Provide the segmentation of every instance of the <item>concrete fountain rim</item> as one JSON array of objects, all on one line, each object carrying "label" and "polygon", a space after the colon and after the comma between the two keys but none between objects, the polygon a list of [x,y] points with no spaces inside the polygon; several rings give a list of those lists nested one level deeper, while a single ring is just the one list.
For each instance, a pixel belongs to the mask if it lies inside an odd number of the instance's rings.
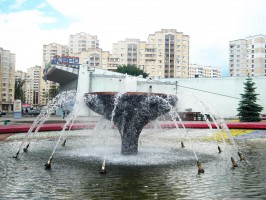
[{"label": "concrete fountain rim", "polygon": [[[124,94],[132,96],[141,96],[139,95],[145,96],[149,96],[153,95],[158,96],[166,96],[169,94],[161,93],[157,93],[141,92],[125,92],[120,94]],[[98,95],[115,95],[121,93],[119,92],[91,92],[89,93],[85,93],[85,95],[95,95],[93,94]]]}]

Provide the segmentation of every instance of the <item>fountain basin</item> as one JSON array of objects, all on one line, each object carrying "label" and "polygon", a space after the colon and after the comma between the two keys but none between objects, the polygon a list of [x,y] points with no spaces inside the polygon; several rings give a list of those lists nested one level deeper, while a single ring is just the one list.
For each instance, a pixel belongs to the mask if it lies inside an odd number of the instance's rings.
[{"label": "fountain basin", "polygon": [[168,112],[176,105],[177,101],[177,97],[174,95],[169,95],[157,93],[129,92],[125,93],[107,92],[96,92],[85,94],[85,101],[87,106],[95,112],[103,116],[107,119],[112,121],[117,127],[119,131],[121,138],[121,154],[126,155],[134,155],[138,153],[138,142],[139,136],[144,126],[152,120],[154,120],[158,117]]}]

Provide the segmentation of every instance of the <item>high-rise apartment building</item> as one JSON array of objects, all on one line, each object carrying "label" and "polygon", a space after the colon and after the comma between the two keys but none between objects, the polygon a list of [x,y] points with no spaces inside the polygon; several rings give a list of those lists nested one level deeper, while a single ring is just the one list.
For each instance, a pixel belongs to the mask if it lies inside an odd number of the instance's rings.
[{"label": "high-rise apartment building", "polygon": [[145,71],[150,74],[151,77],[162,78],[184,78],[188,77],[189,59],[189,36],[185,35],[181,32],[178,32],[174,29],[164,29],[154,34],[150,34],[148,38],[148,45],[145,51]]},{"label": "high-rise apartment building", "polygon": [[181,32],[178,32],[174,29],[162,29],[161,31],[153,33],[148,36],[148,42],[143,42],[137,39],[127,39],[113,44],[112,56],[117,59],[120,65],[124,65],[131,64],[135,65],[149,74],[150,77],[159,78],[177,78],[188,77],[189,61],[189,36],[185,35]]},{"label": "high-rise apartment building", "polygon": [[68,46],[66,45],[62,45],[55,43],[51,43],[47,45],[45,45],[47,44],[43,45],[43,61],[42,66],[45,67],[46,65],[47,64],[52,60],[55,55],[61,56],[64,55],[68,55],[69,51],[68,53]]},{"label": "high-rise apartment building", "polygon": [[47,91],[45,87],[46,85],[44,79],[42,78],[43,76],[43,68],[40,66],[35,66],[27,69],[27,78],[26,83],[27,87],[26,94],[26,103],[31,104],[32,107],[39,107],[43,105],[46,105],[46,95]]},{"label": "high-rise apartment building", "polygon": [[[51,43],[47,45],[43,45],[43,68],[46,68],[47,66],[54,57],[55,56],[64,56],[69,54],[69,47],[66,45],[62,45],[55,43]],[[49,100],[50,100],[49,95],[50,97],[49,93],[51,90],[59,87],[59,84],[51,81],[47,81],[41,80],[40,83],[41,83],[40,88],[40,90],[42,95],[42,99],[40,99],[40,104],[42,105],[46,105]],[[43,75],[39,78],[42,79],[43,79]]]},{"label": "high-rise apartment building", "polygon": [[20,80],[25,80],[27,77],[27,73],[20,70],[16,70],[18,71],[15,71],[15,80],[22,79]]},{"label": "high-rise apartment building", "polygon": [[193,78],[208,77],[221,77],[221,69],[216,67],[208,66],[199,65],[195,64],[190,64],[189,67],[189,78]]},{"label": "high-rise apartment building", "polygon": [[256,36],[251,36],[244,38],[246,39],[242,39],[231,41],[229,43],[229,70],[230,76],[245,76],[249,75],[254,76],[266,76],[266,36],[264,35],[254,35]]},{"label": "high-rise apartment building", "polygon": [[9,50],[6,50],[0,47],[0,111],[11,112],[13,109],[14,96],[15,78],[15,54],[10,52]]},{"label": "high-rise apartment building", "polygon": [[108,52],[110,51],[104,51],[100,48],[89,48],[85,51],[79,52],[80,53],[75,53],[74,56],[79,57],[79,63],[82,64],[86,64],[88,60],[89,62],[91,67],[101,68],[107,70],[111,70],[116,69],[117,65],[114,66],[109,64],[109,61],[112,55]]},{"label": "high-rise apartment building", "polygon": [[99,40],[98,40],[96,35],[92,35],[82,32],[74,35],[70,35],[69,40],[69,55],[73,55],[76,53],[83,52],[81,51],[86,51],[90,48],[99,48]]},{"label": "high-rise apartment building", "polygon": [[145,61],[145,49],[147,45],[146,42],[142,41],[141,41],[138,39],[127,39],[124,41],[120,41],[117,43],[113,43],[112,50],[112,57],[119,61],[119,65],[134,65],[142,69],[144,69]]}]

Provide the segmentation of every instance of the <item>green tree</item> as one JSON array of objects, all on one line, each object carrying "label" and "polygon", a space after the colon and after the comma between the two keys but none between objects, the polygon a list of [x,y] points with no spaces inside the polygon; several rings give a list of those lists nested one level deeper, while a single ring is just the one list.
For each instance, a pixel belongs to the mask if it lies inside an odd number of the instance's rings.
[{"label": "green tree", "polygon": [[59,92],[59,88],[55,86],[53,88],[52,86],[49,90],[49,97],[48,95],[49,100],[53,99],[54,97],[58,95]]},{"label": "green tree", "polygon": [[114,71],[117,72],[125,74],[127,73],[129,75],[136,76],[143,75],[143,78],[146,78],[149,74],[140,69],[134,65],[133,65],[127,64],[129,65],[122,65],[118,66],[116,70]]},{"label": "green tree", "polygon": [[237,109],[239,118],[241,122],[256,122],[261,121],[260,114],[260,113],[263,109],[263,107],[256,103],[258,94],[255,93],[255,88],[256,90],[255,84],[249,76],[244,83],[244,94],[239,94],[241,95],[241,99],[238,105],[240,106]]},{"label": "green tree", "polygon": [[25,91],[23,89],[23,85],[25,84],[25,80],[20,79],[16,79],[15,82],[15,99],[19,99],[23,102],[25,102]]}]

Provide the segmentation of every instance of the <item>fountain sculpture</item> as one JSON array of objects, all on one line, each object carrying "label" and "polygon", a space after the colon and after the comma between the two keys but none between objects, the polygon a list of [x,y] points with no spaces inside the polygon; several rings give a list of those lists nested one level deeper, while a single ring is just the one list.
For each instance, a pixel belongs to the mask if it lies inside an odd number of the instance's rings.
[{"label": "fountain sculpture", "polygon": [[98,114],[103,115],[107,119],[112,121],[117,127],[120,133],[121,137],[121,155],[134,155],[138,153],[138,142],[139,136],[144,126],[148,124],[151,120],[155,120],[157,117],[167,113],[176,105],[177,99],[176,95],[169,95],[157,93],[129,92],[125,93],[105,92],[97,92],[93,93],[89,93],[85,94],[85,101],[88,107]]}]

